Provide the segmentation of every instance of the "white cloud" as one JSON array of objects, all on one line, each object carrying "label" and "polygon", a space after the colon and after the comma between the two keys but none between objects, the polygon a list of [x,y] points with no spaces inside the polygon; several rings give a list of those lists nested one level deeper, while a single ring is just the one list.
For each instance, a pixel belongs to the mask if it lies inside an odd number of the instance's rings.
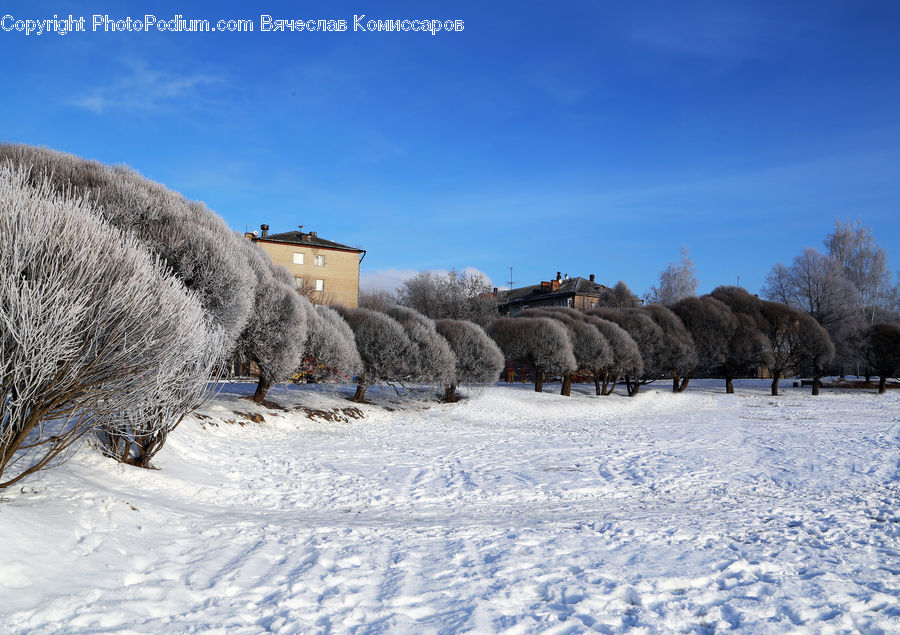
[{"label": "white cloud", "polygon": [[400,269],[390,268],[381,270],[368,272],[360,272],[360,289],[364,291],[370,291],[381,290],[394,291],[407,279],[420,272],[414,269]]},{"label": "white cloud", "polygon": [[128,63],[129,71],[108,85],[94,87],[91,92],[69,102],[73,105],[99,114],[111,109],[136,110],[155,110],[176,104],[180,107],[190,106],[197,97],[200,88],[223,82],[222,78],[213,75],[200,73],[183,74],[151,69],[142,61]]}]

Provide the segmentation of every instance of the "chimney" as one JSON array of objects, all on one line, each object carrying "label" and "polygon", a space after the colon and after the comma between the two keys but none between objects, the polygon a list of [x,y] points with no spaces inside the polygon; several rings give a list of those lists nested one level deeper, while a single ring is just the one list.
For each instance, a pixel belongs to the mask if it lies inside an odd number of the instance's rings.
[{"label": "chimney", "polygon": [[589,279],[591,283],[595,282],[595,273],[594,275],[593,273],[589,275]]},{"label": "chimney", "polygon": [[317,232],[313,231],[310,231],[309,234],[310,237],[315,238],[317,237]]},{"label": "chimney", "polygon": [[549,290],[551,287],[551,282],[549,281],[543,281],[542,280],[541,285],[542,290]]},{"label": "chimney", "polygon": [[557,281],[561,280],[561,272],[558,271],[556,275],[556,279]]},{"label": "chimney", "polygon": [[551,288],[552,290],[556,290],[559,288],[560,284],[560,279],[558,276],[557,279],[551,281]]},{"label": "chimney", "polygon": [[569,280],[569,276],[567,272],[564,277],[565,280]]},{"label": "chimney", "polygon": [[261,233],[261,237],[265,237],[268,235],[269,225],[265,224],[261,224],[260,227]]}]

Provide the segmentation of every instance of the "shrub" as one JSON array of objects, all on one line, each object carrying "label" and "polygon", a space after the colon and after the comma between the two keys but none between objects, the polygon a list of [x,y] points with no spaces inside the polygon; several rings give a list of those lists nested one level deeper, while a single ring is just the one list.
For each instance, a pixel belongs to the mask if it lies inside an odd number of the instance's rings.
[{"label": "shrub", "polygon": [[249,320],[253,304],[253,276],[239,246],[245,240],[229,229],[221,218],[201,203],[189,201],[179,194],[145,178],[124,166],[110,167],[65,153],[20,144],[0,144],[0,161],[5,159],[27,171],[30,182],[35,185],[45,179],[56,192],[89,197],[98,213],[112,225],[135,236],[152,253],[159,256],[188,290],[195,294],[214,325],[223,329],[223,346],[230,351]]},{"label": "shrub", "polygon": [[558,321],[543,317],[533,318],[497,318],[487,326],[486,332],[498,345],[508,359],[531,366],[534,372],[535,391],[541,393],[545,377],[554,374],[563,374],[578,369],[567,330]]},{"label": "shrub", "polygon": [[[543,310],[530,309],[522,312],[521,316],[545,317],[559,321],[567,328],[578,370],[592,375],[596,378],[598,373],[607,367],[612,360],[612,352],[606,340],[600,333],[596,327],[586,322],[583,315],[574,315],[568,311],[552,308]],[[571,392],[571,382],[575,371],[564,373],[560,395],[569,396]]]},{"label": "shrub", "polygon": [[413,369],[409,361],[416,356],[416,347],[407,336],[402,326],[388,315],[369,309],[360,308],[354,309],[337,305],[333,307],[346,321],[353,332],[358,351],[364,368],[357,378],[357,389],[353,400],[364,403],[367,387],[381,381],[392,383],[401,383],[409,378]]},{"label": "shrub", "polygon": [[643,363],[639,347],[630,334],[615,323],[592,315],[585,315],[585,320],[596,328],[607,341],[612,353],[610,362],[604,367],[598,368],[595,374],[595,387],[597,395],[608,395],[613,392],[617,383],[626,376],[639,377],[643,372]]},{"label": "shrub", "polygon": [[274,265],[269,257],[256,245],[244,240],[241,247],[256,277],[254,308],[253,314],[238,343],[238,354],[258,364],[260,374],[253,400],[259,402],[264,401],[268,390],[273,384],[290,378],[300,366],[307,329],[307,314],[302,304],[304,300],[293,289],[293,276],[283,267]]},{"label": "shrub", "polygon": [[385,313],[401,324],[410,340],[414,345],[417,353],[414,357],[410,375],[411,381],[424,384],[446,386],[453,382],[456,366],[455,356],[448,342],[436,330],[434,321],[415,310],[400,306],[387,308]]},{"label": "shrub", "polygon": [[167,273],[165,263],[150,255],[133,236],[124,234],[102,220],[85,200],[56,194],[49,182],[34,179],[34,172],[0,164],[0,390],[0,487],[6,487],[43,468],[62,460],[78,441],[117,414],[153,401],[153,387],[149,381],[160,369],[185,363],[189,358],[179,346],[194,350],[188,325],[205,323],[201,304],[187,292],[182,284]]},{"label": "shrub", "polygon": [[307,335],[304,347],[304,373],[314,381],[348,380],[363,370],[363,364],[356,347],[353,333],[346,321],[334,310],[325,306],[312,306],[308,301],[303,304],[307,311]]},{"label": "shrub", "polygon": [[504,366],[503,354],[492,339],[484,331],[480,326],[469,321],[445,319],[435,321],[436,331],[446,339],[455,356],[456,364],[453,382],[446,387],[445,400],[449,402],[457,400],[456,391],[459,384],[478,384],[496,381]]}]

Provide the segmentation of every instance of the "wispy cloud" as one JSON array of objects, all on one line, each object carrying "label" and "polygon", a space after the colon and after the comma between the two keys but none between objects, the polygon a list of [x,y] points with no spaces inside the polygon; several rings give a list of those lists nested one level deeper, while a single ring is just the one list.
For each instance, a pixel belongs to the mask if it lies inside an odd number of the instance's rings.
[{"label": "wispy cloud", "polygon": [[144,61],[130,62],[123,75],[109,84],[95,87],[90,92],[71,101],[71,105],[91,111],[98,114],[112,110],[151,111],[176,106],[181,107],[198,105],[197,99],[202,88],[223,83],[224,79],[216,75],[201,73],[180,74],[168,71],[150,68]]}]

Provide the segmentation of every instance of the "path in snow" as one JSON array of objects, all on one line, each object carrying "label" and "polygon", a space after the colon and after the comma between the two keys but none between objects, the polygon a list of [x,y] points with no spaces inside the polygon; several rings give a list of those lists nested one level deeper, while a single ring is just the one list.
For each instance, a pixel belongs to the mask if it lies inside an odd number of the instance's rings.
[{"label": "path in snow", "polygon": [[[68,465],[27,482],[0,507],[0,622],[13,632],[100,631],[173,632],[220,629],[229,633],[336,631],[619,632],[633,628],[702,632],[735,627],[748,631],[839,630],[900,631],[900,398],[866,393],[787,394],[773,399],[760,382],[746,382],[736,395],[722,395],[720,385],[702,384],[684,395],[651,390],[634,399],[536,394],[523,387],[495,387],[457,405],[414,403],[363,407],[365,418],[334,422],[307,419],[302,412],[268,411],[226,393],[202,411],[212,419],[185,421],[157,461],[161,471],[137,471],[83,451]],[[272,391],[275,402],[327,408],[351,406],[338,394],[290,387]],[[233,410],[264,413],[267,423],[238,426]]]}]

